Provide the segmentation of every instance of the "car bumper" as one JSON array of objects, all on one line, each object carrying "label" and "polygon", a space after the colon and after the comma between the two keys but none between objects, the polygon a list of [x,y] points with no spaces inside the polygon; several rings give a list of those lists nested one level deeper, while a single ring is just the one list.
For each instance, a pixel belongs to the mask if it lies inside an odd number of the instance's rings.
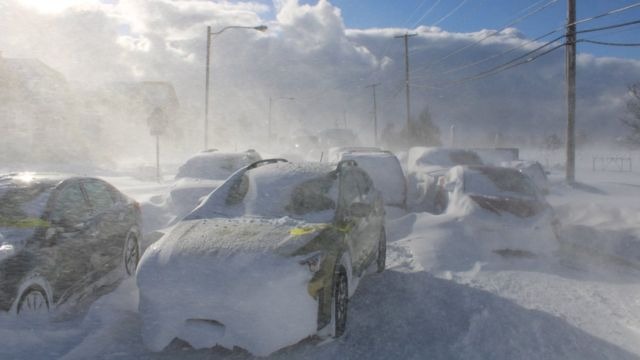
[{"label": "car bumper", "polygon": [[159,269],[144,265],[138,272],[138,283],[140,290],[139,310],[143,321],[143,340],[151,350],[160,351],[176,337],[190,343],[195,348],[206,348],[218,345],[228,348],[241,347],[259,356],[266,355],[280,348],[291,345],[316,332],[318,302],[309,295],[308,286],[312,276],[307,267],[298,264],[295,258],[286,258],[274,255],[237,254],[227,258],[211,258],[191,259]]}]

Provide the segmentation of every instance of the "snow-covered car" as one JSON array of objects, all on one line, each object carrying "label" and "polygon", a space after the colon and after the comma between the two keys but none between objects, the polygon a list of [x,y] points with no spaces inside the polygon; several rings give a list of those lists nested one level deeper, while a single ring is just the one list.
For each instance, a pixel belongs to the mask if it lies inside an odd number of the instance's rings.
[{"label": "snow-covered car", "polygon": [[386,206],[392,206],[402,208],[406,208],[407,194],[407,188],[406,179],[401,165],[398,159],[392,152],[373,147],[357,147],[355,148],[332,148],[329,153],[333,155],[333,161],[352,160],[356,161],[359,167],[365,170],[372,179],[375,187],[381,191]]},{"label": "snow-covered car", "polygon": [[173,211],[178,219],[185,215],[197,206],[202,198],[208,194],[220,185],[232,174],[237,170],[256,161],[261,160],[261,156],[255,150],[248,150],[244,152],[233,153],[227,152],[220,152],[216,150],[208,150],[199,153],[188,159],[184,164],[179,167],[178,172],[175,177],[176,181],[170,191],[170,199]]},{"label": "snow-covered car", "polygon": [[539,162],[535,161],[527,160],[514,160],[516,161],[502,162],[501,166],[514,168],[518,170],[524,174],[530,177],[533,182],[541,192],[545,195],[549,193],[549,182],[547,177],[547,173]]},{"label": "snow-covered car", "polygon": [[340,337],[346,329],[348,298],[353,295],[360,278],[369,271],[383,271],[385,267],[386,243],[382,197],[367,174],[352,161],[344,161],[336,165],[317,163],[294,164],[281,159],[270,159],[254,163],[238,171],[216,190],[198,207],[144,253],[137,274],[139,293],[139,312],[143,321],[143,340],[151,350],[160,351],[177,337],[198,348],[220,345],[228,348],[241,347],[257,355],[265,355],[315,334],[324,337]]},{"label": "snow-covered car", "polygon": [[325,152],[324,156],[327,157],[327,152],[330,148],[335,147],[351,147],[360,145],[360,141],[357,134],[350,129],[342,128],[331,128],[320,131],[317,135],[319,147]]},{"label": "snow-covered car", "polygon": [[449,170],[445,176],[440,179],[438,189],[447,204],[446,213],[462,216],[468,229],[482,246],[502,255],[516,254],[527,256],[534,254],[550,254],[557,250],[558,242],[556,234],[557,221],[554,215],[554,211],[529,177],[514,168],[487,166],[456,166]]},{"label": "snow-covered car", "polygon": [[134,274],[139,259],[140,219],[140,209],[137,203],[124,195],[108,183],[99,179],[56,174],[17,173],[0,176],[0,311],[23,316],[38,315],[65,315],[97,297],[98,292],[117,283],[125,277]]},{"label": "snow-covered car", "polygon": [[441,198],[438,197],[437,185],[438,179],[444,175],[451,167],[458,165],[481,165],[483,164],[479,156],[473,151],[465,149],[432,147],[413,147],[409,149],[407,156],[407,163],[408,207],[413,210],[420,211],[426,211],[437,214],[444,210],[444,205]]}]

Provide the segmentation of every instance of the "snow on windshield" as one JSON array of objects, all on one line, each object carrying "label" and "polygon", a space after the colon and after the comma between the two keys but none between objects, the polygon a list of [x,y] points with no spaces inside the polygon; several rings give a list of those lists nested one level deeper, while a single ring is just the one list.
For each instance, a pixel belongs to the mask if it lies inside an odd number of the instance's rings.
[{"label": "snow on windshield", "polygon": [[465,193],[489,196],[506,196],[536,198],[536,191],[532,183],[527,177],[516,170],[504,168],[473,168],[464,172],[464,189]]},{"label": "snow on windshield", "polygon": [[249,164],[250,160],[243,154],[204,153],[196,155],[190,159],[183,165],[179,169],[176,178],[182,178],[186,177],[216,180],[224,180],[238,169]]},{"label": "snow on windshield", "polygon": [[302,218],[309,221],[317,221],[326,222],[331,220],[337,204],[337,181],[329,173],[331,168],[326,166],[310,165],[303,166],[286,163],[280,163],[261,166],[243,173],[237,173],[215,192],[196,210],[186,219],[205,218],[219,214],[232,217],[247,216],[278,218],[287,216],[295,218]]}]

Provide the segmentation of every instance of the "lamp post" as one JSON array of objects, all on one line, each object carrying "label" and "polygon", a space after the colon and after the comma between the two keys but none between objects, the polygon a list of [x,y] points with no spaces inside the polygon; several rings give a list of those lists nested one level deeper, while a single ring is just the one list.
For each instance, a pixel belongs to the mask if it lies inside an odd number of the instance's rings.
[{"label": "lamp post", "polygon": [[288,100],[292,101],[296,99],[293,97],[284,97],[272,98],[270,95],[269,99],[268,116],[268,147],[271,148],[272,130],[272,105],[274,101],[281,100]]},{"label": "lamp post", "polygon": [[212,37],[220,34],[229,29],[247,29],[259,31],[264,32],[269,28],[265,25],[260,25],[258,26],[227,26],[218,31],[214,32],[211,31],[211,27],[207,26],[206,70],[205,77],[205,107],[204,130],[204,150],[208,149],[208,141],[209,109],[209,100],[210,78],[210,65],[211,45]]}]

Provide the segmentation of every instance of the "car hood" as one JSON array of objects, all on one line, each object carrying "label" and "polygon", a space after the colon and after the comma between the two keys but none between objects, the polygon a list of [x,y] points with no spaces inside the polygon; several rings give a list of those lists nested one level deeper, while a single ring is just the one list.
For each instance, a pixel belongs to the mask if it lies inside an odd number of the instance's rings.
[{"label": "car hood", "polygon": [[167,260],[176,256],[229,256],[235,253],[275,253],[285,256],[289,256],[317,236],[319,232],[329,227],[326,223],[309,223],[288,218],[274,219],[240,218],[216,218],[214,219],[200,219],[183,221],[178,224],[167,234],[149,249],[152,253],[156,253],[162,259]]}]

